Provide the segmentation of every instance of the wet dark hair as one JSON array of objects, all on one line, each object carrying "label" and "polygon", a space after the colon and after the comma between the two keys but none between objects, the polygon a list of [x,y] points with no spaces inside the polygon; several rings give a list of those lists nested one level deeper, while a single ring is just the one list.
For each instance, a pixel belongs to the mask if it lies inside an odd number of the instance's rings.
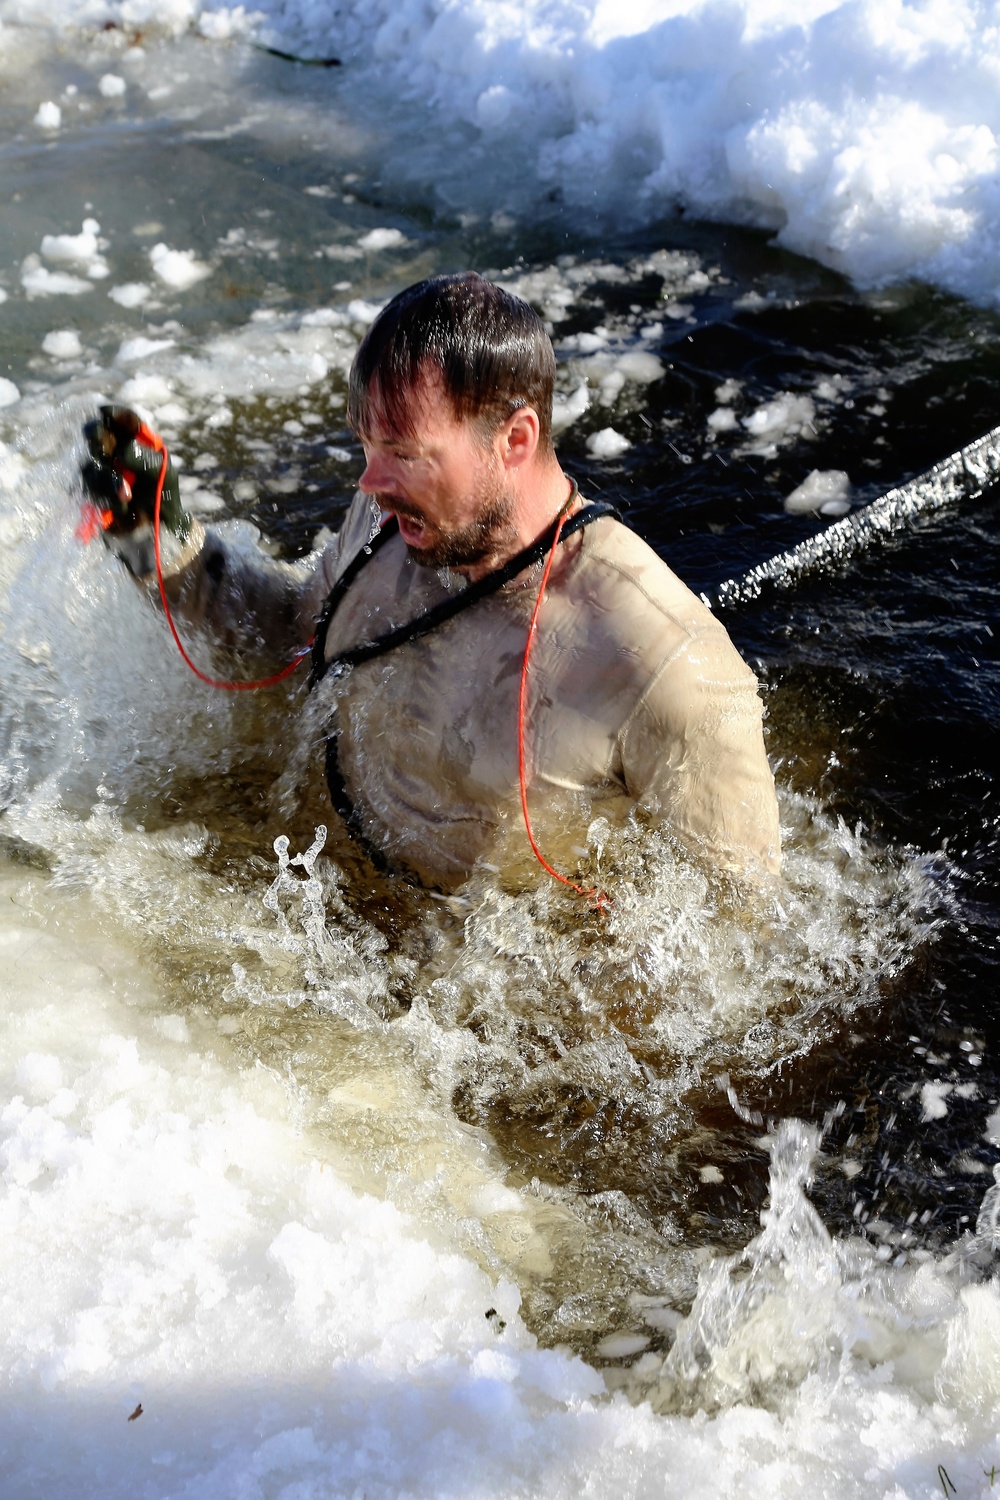
[{"label": "wet dark hair", "polygon": [[359,434],[383,424],[400,437],[411,435],[410,395],[423,370],[437,369],[457,418],[475,421],[487,441],[505,419],[522,406],[532,406],[539,417],[541,450],[551,450],[551,418],[555,363],[551,341],[540,318],[528,304],[473,272],[433,277],[404,290],[387,304],[366,334],[353,361],[349,382],[348,421]]}]

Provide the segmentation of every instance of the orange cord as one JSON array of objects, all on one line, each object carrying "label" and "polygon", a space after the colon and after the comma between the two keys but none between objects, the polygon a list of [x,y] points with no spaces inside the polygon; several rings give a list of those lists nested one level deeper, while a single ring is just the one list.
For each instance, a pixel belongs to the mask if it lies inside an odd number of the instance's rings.
[{"label": "orange cord", "polygon": [[176,628],[167,597],[162,566],[160,536],[160,519],[162,496],[169,457],[166,447],[158,436],[142,423],[136,438],[162,454],[161,465],[156,489],[154,515],[154,541],[156,573],[161,600],[169,627],[182,659],[194,674],[202,681],[213,688],[230,691],[244,691],[262,689],[275,685],[296,670],[309,652],[309,646],[298,652],[293,661],[280,671],[266,678],[249,681],[236,681],[215,679],[202,672],[189,657]]},{"label": "orange cord", "polygon": [[520,797],[524,823],[528,839],[535,857],[549,875],[590,901],[599,910],[607,909],[612,903],[608,896],[596,888],[585,887],[563,875],[551,866],[543,855],[533,833],[527,800],[526,743],[525,724],[527,704],[527,688],[529,661],[542,602],[552,567],[563,524],[566,517],[564,511],[558,518],[550,550],[544,568],[532,614],[523,658],[518,701],[518,752]]}]

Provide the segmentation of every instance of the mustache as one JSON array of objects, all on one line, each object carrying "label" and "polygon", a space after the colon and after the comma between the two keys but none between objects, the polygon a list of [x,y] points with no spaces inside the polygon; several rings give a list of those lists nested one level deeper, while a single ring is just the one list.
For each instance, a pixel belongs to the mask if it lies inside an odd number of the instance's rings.
[{"label": "mustache", "polygon": [[376,499],[381,509],[400,515],[429,527],[430,525],[423,513],[418,509],[405,502],[400,502],[394,497],[377,494]]}]

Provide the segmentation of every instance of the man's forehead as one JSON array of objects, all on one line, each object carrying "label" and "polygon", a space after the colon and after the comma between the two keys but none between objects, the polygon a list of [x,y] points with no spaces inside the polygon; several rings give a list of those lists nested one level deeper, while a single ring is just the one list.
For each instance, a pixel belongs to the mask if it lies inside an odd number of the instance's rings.
[{"label": "man's forehead", "polygon": [[458,422],[452,401],[446,391],[443,376],[434,365],[421,367],[413,383],[395,388],[390,395],[376,375],[368,387],[363,415],[357,425],[358,435],[362,440],[386,442],[415,437],[431,422]]}]

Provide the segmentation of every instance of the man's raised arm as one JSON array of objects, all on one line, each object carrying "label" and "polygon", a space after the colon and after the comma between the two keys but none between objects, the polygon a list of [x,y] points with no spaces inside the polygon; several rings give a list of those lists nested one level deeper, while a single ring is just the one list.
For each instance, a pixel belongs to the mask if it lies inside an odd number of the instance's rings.
[{"label": "man's raised arm", "polygon": [[83,430],[90,455],[82,470],[84,487],[94,508],[92,525],[142,584],[157,590],[154,521],[157,493],[160,488],[160,566],[170,608],[190,623],[204,627],[223,645],[277,664],[308,643],[325,600],[342,566],[370,539],[373,526],[371,501],[358,494],[337,536],[310,557],[294,564],[273,559],[258,545],[250,527],[234,534],[202,524],[182,509],[176,476],[159,438],[128,408],[108,406]]}]

